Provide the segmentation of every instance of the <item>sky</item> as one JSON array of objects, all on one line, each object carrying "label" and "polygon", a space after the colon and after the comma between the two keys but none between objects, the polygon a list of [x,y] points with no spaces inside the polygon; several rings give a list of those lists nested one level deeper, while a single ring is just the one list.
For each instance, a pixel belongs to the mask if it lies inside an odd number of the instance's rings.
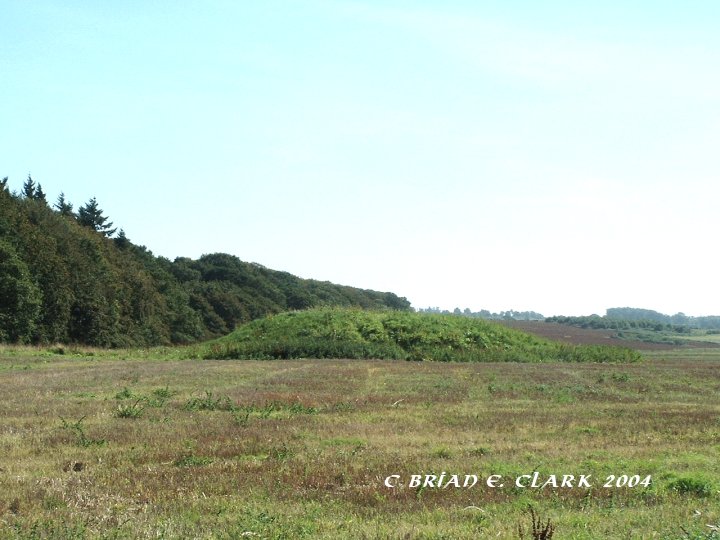
[{"label": "sky", "polygon": [[606,308],[627,306],[694,315],[720,315],[717,237],[720,225],[720,1],[628,1],[298,0],[228,1],[142,0],[110,1],[0,0],[0,121],[0,176],[9,176],[11,189],[19,190],[29,173],[54,201],[61,191],[77,208],[92,197],[133,242],[171,259],[221,251],[302,277],[397,293],[417,307],[537,311],[547,316],[604,314]]}]

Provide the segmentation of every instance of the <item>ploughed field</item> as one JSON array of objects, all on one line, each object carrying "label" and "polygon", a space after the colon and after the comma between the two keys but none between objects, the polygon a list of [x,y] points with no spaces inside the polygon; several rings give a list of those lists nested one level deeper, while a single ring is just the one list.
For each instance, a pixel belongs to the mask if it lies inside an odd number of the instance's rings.
[{"label": "ploughed field", "polygon": [[692,341],[690,336],[682,336],[684,343],[680,346],[670,343],[657,343],[646,341],[617,338],[617,331],[609,329],[595,329],[583,328],[562,324],[538,321],[503,321],[502,324],[511,328],[539,336],[546,339],[564,342],[576,345],[605,345],[625,347],[645,351],[660,351],[674,350],[680,348],[712,348],[720,346],[720,344],[710,342],[707,336],[701,338],[709,341]]},{"label": "ploughed field", "polygon": [[709,538],[720,521],[720,356],[717,350],[690,350],[648,353],[642,362],[630,364],[562,363],[450,363],[356,360],[291,360],[257,361],[183,359],[187,350],[83,351],[3,348],[0,354],[0,538],[518,538],[518,523],[531,530],[528,506],[556,527],[554,538]]}]

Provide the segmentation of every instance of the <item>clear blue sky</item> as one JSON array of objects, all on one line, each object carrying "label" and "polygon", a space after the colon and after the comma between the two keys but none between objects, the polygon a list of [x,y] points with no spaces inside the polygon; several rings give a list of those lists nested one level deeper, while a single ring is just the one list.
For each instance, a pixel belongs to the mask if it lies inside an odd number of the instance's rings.
[{"label": "clear blue sky", "polygon": [[418,307],[536,310],[546,315],[603,313],[606,307],[631,306],[697,315],[720,314],[720,292],[717,288],[720,181],[720,1],[505,2],[364,0],[160,1],[0,0],[0,74],[0,176],[9,175],[12,189],[19,189],[29,171],[54,201],[61,190],[77,207],[92,196],[131,240],[169,258],[221,251],[301,276],[399,293]]}]

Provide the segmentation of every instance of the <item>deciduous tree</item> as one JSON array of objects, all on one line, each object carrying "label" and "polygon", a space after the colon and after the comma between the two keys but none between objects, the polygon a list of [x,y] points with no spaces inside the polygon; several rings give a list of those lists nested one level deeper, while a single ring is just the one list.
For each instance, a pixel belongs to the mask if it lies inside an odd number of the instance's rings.
[{"label": "deciduous tree", "polygon": [[19,258],[12,245],[0,239],[0,341],[27,342],[31,339],[40,310],[41,302],[41,294],[39,289],[33,281],[27,265]]}]

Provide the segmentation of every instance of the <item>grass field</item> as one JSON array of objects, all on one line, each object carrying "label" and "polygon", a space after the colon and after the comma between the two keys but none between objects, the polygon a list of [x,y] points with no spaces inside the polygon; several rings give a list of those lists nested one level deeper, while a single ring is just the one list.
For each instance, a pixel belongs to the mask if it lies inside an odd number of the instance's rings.
[{"label": "grass field", "polygon": [[686,338],[689,341],[696,342],[711,343],[720,344],[720,334],[702,334],[698,335],[692,335]]},{"label": "grass field", "polygon": [[[355,360],[227,361],[187,359],[184,349],[108,352],[3,348],[0,359],[0,538],[519,538],[518,524],[530,529],[529,505],[556,526],[555,539],[646,538],[718,538],[711,526],[720,526],[720,353],[717,348],[649,353],[643,362],[631,364],[595,364],[447,363]],[[536,472],[545,480],[551,475],[592,475],[593,488],[515,488],[514,478]],[[481,479],[474,488],[408,487],[413,475],[444,474],[446,479],[475,473]],[[607,476],[651,478],[650,486],[602,488]],[[484,483],[489,474],[501,475],[504,487],[489,488]],[[401,487],[389,488],[383,484],[389,475],[400,475]]]}]

